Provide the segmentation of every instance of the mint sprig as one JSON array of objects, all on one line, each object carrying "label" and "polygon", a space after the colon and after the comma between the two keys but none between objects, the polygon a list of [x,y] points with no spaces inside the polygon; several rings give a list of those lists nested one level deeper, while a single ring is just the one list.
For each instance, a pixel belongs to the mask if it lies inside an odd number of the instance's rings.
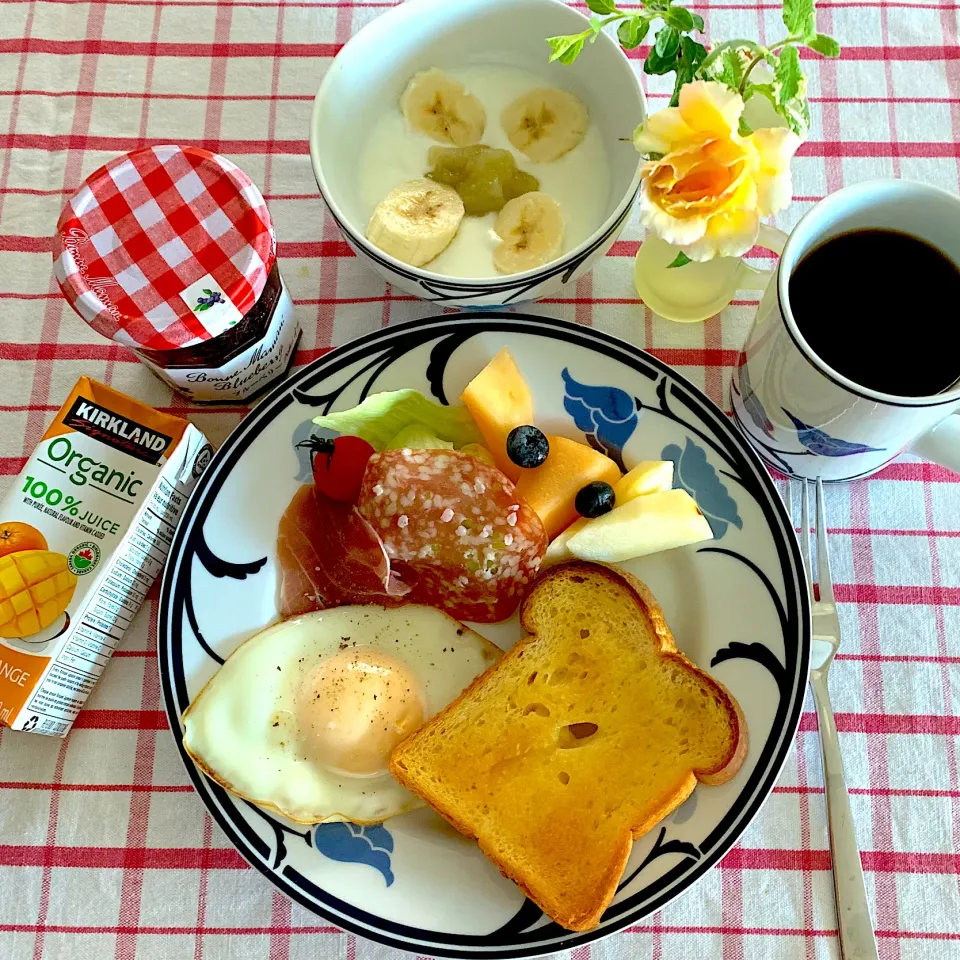
[{"label": "mint sprig", "polygon": [[676,74],[676,79],[671,104],[675,106],[678,101],[680,86],[694,78],[698,66],[707,56],[706,48],[692,39],[689,34],[703,31],[704,22],[701,16],[667,0],[644,0],[640,10],[622,11],[610,0],[586,0],[588,8],[595,16],[591,17],[589,28],[579,34],[551,37],[546,40],[552,49],[550,60],[568,64],[576,60],[587,42],[593,43],[604,27],[616,23],[618,40],[624,49],[634,49],[642,43],[655,21],[660,21],[653,46],[645,61],[644,70],[649,75]]},{"label": "mint sprig", "polygon": [[[577,59],[588,41],[593,43],[606,26],[616,23],[618,40],[624,49],[634,49],[642,43],[655,20],[661,23],[644,64],[644,72],[650,75],[675,75],[670,106],[677,106],[681,87],[694,79],[718,80],[739,93],[746,102],[754,96],[763,96],[796,134],[804,135],[809,127],[809,108],[806,97],[806,79],[801,69],[798,49],[804,46],[825,57],[839,57],[840,46],[835,39],[816,31],[815,0],[783,0],[782,20],[789,34],[776,42],[765,46],[746,38],[726,41],[708,49],[690,35],[703,32],[705,22],[699,15],[667,0],[642,0],[642,9],[630,11],[618,10],[613,0],[585,0],[593,15],[588,29],[579,34],[547,38],[552,51],[550,60],[568,64]],[[762,63],[773,75],[754,81],[751,77]],[[751,129],[741,120],[740,134],[747,135]]]}]

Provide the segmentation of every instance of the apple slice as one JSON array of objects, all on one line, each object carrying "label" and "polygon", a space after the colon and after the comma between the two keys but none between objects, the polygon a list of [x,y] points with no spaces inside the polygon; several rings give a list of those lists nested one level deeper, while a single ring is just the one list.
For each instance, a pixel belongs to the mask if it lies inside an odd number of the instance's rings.
[{"label": "apple slice", "polygon": [[672,461],[640,461],[614,485],[616,507],[620,506],[638,496],[646,495],[671,489],[673,483],[674,465]]},{"label": "apple slice", "polygon": [[683,490],[667,490],[637,497],[586,524],[566,542],[566,548],[573,556],[584,560],[604,562],[618,562],[710,539],[714,536],[709,524],[687,492]]},{"label": "apple slice", "polygon": [[[672,461],[641,461],[613,485],[616,506],[620,506],[639,496],[645,496],[671,489],[673,479],[674,465]],[[586,518],[580,518],[555,537],[549,545],[541,563],[541,569],[573,557],[568,548],[569,540],[583,529],[591,521]]]},{"label": "apple slice", "polygon": [[548,545],[541,562],[540,571],[559,562],[574,558],[568,548],[569,540],[583,529],[589,521],[587,518],[581,518],[559,533]]}]

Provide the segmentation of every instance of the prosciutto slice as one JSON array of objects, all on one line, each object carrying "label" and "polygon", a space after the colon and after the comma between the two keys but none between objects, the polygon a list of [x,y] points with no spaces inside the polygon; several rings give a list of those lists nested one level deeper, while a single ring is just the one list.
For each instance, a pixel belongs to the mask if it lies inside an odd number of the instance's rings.
[{"label": "prosciutto slice", "polygon": [[342,605],[375,603],[390,606],[398,605],[411,588],[395,575],[380,537],[352,504],[336,501],[326,497],[311,484],[299,489],[280,520],[277,547],[280,576],[278,607],[282,618]]}]

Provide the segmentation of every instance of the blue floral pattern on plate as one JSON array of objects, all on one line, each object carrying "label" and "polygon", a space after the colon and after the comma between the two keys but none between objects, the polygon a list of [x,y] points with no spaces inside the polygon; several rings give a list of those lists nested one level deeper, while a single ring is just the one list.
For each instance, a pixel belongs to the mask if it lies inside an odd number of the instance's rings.
[{"label": "blue floral pattern on plate", "polygon": [[313,839],[314,846],[321,854],[335,861],[366,864],[378,870],[383,876],[388,888],[394,881],[394,875],[391,869],[391,857],[394,847],[392,835],[383,825],[362,826],[351,823],[329,823],[320,825],[316,828]]},{"label": "blue floral pattern on plate", "polygon": [[743,525],[735,500],[730,496],[707,457],[704,450],[687,437],[683,450],[676,444],[669,444],[662,450],[661,459],[674,461],[674,487],[686,490],[696,502],[699,509],[707,518],[716,539],[721,539],[731,524],[741,530]]},{"label": "blue floral pattern on plate", "polygon": [[820,429],[807,424],[800,420],[784,408],[781,408],[797,429],[797,435],[800,442],[807,450],[816,455],[831,457],[841,457],[870,452],[883,452],[885,448],[874,448],[867,445],[843,440],[829,435]]},{"label": "blue floral pattern on plate", "polygon": [[622,450],[633,433],[639,421],[639,408],[636,400],[623,390],[610,386],[594,386],[577,382],[566,367],[561,371],[565,389],[563,403],[565,409],[591,445],[611,458],[623,469]]}]

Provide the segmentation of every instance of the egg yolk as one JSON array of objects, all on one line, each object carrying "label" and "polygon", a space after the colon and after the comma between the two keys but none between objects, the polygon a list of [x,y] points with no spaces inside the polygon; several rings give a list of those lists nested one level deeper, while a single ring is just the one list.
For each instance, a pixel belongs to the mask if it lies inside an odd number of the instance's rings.
[{"label": "egg yolk", "polygon": [[405,663],[384,653],[362,648],[344,649],[322,663],[307,676],[299,692],[297,714],[301,742],[307,758],[319,764],[353,775],[370,775],[386,770],[390,753],[395,746],[424,723],[424,699],[417,678]]}]

